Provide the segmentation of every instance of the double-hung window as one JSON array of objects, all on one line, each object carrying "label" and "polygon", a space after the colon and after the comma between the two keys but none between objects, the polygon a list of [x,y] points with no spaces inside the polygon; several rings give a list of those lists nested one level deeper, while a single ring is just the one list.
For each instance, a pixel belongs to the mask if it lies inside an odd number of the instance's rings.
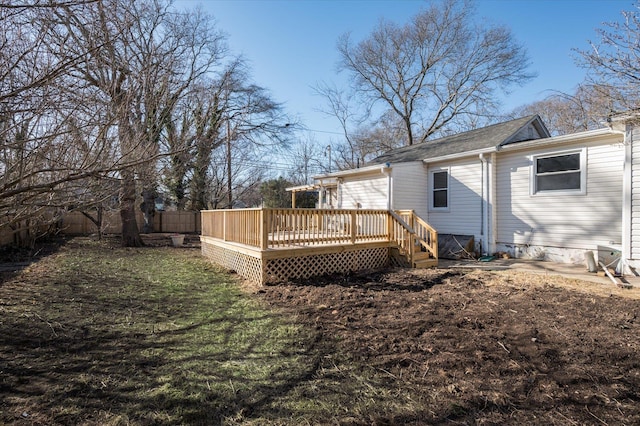
[{"label": "double-hung window", "polygon": [[532,157],[532,194],[553,193],[553,194],[566,193],[582,194],[586,193],[586,171],[585,162],[586,152],[583,150],[551,154],[539,155]]},{"label": "double-hung window", "polygon": [[449,209],[449,175],[448,170],[439,170],[431,172],[431,207],[433,209]]}]

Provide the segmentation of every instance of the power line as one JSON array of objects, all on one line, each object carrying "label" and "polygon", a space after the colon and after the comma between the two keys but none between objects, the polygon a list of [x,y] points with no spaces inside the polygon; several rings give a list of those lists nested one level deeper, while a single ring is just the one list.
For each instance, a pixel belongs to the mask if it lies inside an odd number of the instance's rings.
[{"label": "power line", "polygon": [[323,133],[339,135],[343,136],[345,134],[341,132],[336,132],[321,130],[311,129],[304,127],[303,128],[304,130],[319,133]]}]

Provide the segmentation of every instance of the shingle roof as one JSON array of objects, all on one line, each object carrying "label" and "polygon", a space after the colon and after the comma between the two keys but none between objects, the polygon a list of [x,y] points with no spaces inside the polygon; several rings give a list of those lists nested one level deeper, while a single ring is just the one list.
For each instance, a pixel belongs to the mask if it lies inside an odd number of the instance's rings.
[{"label": "shingle roof", "polygon": [[533,115],[509,121],[425,142],[392,150],[372,160],[369,164],[377,164],[407,162],[458,154],[485,149],[494,148],[505,144],[518,142],[525,139],[514,139],[521,129],[533,122],[542,137],[548,137],[549,133],[538,115]]}]

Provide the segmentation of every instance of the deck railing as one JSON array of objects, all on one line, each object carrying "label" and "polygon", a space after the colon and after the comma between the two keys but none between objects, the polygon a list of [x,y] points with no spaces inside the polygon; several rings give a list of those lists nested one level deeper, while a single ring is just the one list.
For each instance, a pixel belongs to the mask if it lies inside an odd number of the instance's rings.
[{"label": "deck railing", "polygon": [[437,231],[430,225],[426,222],[412,210],[401,210],[394,212],[401,217],[412,231],[415,236],[417,243],[434,258],[438,259]]},{"label": "deck railing", "polygon": [[437,258],[437,232],[411,211],[390,212],[386,210],[316,209],[234,209],[232,210],[214,210],[202,211],[202,235],[216,238],[224,241],[238,243],[264,250],[328,244],[352,244],[376,241],[393,241],[404,252],[411,255],[420,245],[435,258]]}]

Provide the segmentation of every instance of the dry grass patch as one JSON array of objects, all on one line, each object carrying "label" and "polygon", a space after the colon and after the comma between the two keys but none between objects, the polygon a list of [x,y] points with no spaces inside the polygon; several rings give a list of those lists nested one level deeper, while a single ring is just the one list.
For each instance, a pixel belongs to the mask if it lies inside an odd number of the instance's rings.
[{"label": "dry grass patch", "polygon": [[74,239],[59,252],[32,265],[0,286],[0,423],[51,424],[213,424],[261,411],[274,397],[307,377],[316,364],[309,335],[295,325],[263,309],[239,291],[234,278],[205,262],[198,251],[164,247],[129,249],[119,247],[117,241],[96,242],[89,239]]}]

